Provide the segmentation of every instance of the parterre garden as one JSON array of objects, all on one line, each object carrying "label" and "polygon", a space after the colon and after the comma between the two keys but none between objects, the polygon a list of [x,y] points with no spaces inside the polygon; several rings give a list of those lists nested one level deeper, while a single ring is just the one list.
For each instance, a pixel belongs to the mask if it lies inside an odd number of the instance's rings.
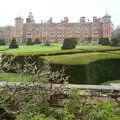
[{"label": "parterre garden", "polygon": [[[0,81],[15,82],[21,83],[20,85],[11,87],[8,85],[4,86],[0,86],[0,120],[114,120],[120,120],[120,114],[119,104],[114,99],[110,98],[101,99],[96,97],[88,97],[87,95],[92,93],[91,91],[87,90],[70,89],[65,92],[66,81],[68,78],[69,83],[76,84],[110,84],[112,79],[115,83],[119,83],[120,75],[119,73],[120,69],[120,47],[115,47],[96,45],[89,44],[85,45],[78,45],[75,49],[69,50],[61,50],[61,45],[56,44],[56,45],[47,46],[37,45],[24,46],[20,46],[16,49],[11,49],[7,46],[0,47],[0,67],[2,72],[0,74]],[[63,83],[58,87],[54,87],[54,83],[58,83]],[[42,87],[35,83],[42,83],[43,87]],[[46,88],[46,83],[48,83]]]},{"label": "parterre garden", "polygon": [[[40,62],[42,58],[43,61],[46,60],[50,63],[51,67],[51,70],[59,70],[63,67],[66,67],[65,72],[66,76],[69,76],[69,82],[75,84],[100,84],[107,81],[118,80],[120,79],[120,73],[119,75],[120,67],[120,47],[103,46],[99,45],[87,44],[77,45],[75,49],[69,50],[61,50],[61,45],[59,44],[53,44],[55,45],[47,46],[37,45],[25,46],[21,46],[17,49],[9,49],[8,46],[0,46],[0,52],[3,58],[3,55],[5,59],[3,60],[1,65],[6,62],[9,62],[10,57],[14,56],[14,58],[11,63],[9,67],[12,67],[15,61],[21,65],[21,69],[23,69],[24,65],[24,60],[26,56],[31,56],[32,58],[31,62],[36,61],[38,67],[39,66],[40,68],[41,62]],[[15,70],[13,68],[8,70],[3,65],[3,70],[10,73],[15,74],[16,74]],[[3,74],[2,72],[1,75]]]}]

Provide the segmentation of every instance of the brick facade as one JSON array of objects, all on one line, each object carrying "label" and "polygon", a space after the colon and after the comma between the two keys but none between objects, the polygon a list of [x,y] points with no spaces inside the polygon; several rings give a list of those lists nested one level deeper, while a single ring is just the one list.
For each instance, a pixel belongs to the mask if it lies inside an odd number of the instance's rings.
[{"label": "brick facade", "polygon": [[57,23],[54,23],[51,18],[45,23],[41,21],[41,23],[35,23],[34,16],[33,18],[32,12],[29,12],[29,14],[27,18],[25,24],[24,21],[21,17],[17,17],[15,20],[15,26],[0,27],[0,38],[4,38],[8,42],[14,37],[18,39],[16,40],[22,41],[27,38],[32,38],[33,40],[36,38],[40,38],[43,43],[46,40],[53,42],[61,42],[65,39],[63,38],[72,37],[78,38],[77,39],[81,42],[87,42],[87,40],[92,39],[93,42],[97,42],[100,37],[108,37],[110,41],[111,39],[112,27],[111,16],[110,16],[107,14],[105,15],[101,18],[93,17],[93,19],[91,23],[88,18],[87,22],[85,17],[80,17],[80,21],[76,23],[70,23],[68,17],[64,17],[64,20],[61,21]]}]

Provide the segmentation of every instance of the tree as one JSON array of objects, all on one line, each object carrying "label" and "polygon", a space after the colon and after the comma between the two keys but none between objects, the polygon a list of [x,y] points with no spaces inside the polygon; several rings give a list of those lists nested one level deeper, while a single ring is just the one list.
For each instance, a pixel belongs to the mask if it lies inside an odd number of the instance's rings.
[{"label": "tree", "polygon": [[111,45],[114,46],[119,46],[120,44],[120,27],[118,27],[112,32],[112,36]]},{"label": "tree", "polygon": [[64,42],[62,48],[63,49],[74,49],[76,47],[77,43],[77,39],[75,38],[67,38],[63,40],[65,41]]},{"label": "tree", "polygon": [[50,42],[46,41],[44,44],[44,46],[50,46]]},{"label": "tree", "polygon": [[108,37],[101,37],[103,38],[99,38],[99,44],[104,45],[110,45],[110,42]]},{"label": "tree", "polygon": [[85,40],[89,43],[91,43],[92,39],[91,37],[86,37]]},{"label": "tree", "polygon": [[26,42],[26,45],[33,45],[32,39],[30,38],[28,38]]},{"label": "tree", "polygon": [[120,44],[120,43],[119,39],[115,38],[112,38],[111,41],[111,46],[119,46]]},{"label": "tree", "polygon": [[41,42],[40,38],[36,38],[34,41],[34,44],[41,44]]},{"label": "tree", "polygon": [[0,39],[0,45],[6,45],[5,40],[4,39]]},{"label": "tree", "polygon": [[19,47],[17,43],[15,38],[13,38],[9,46],[9,48],[13,48],[11,49],[18,48]]}]

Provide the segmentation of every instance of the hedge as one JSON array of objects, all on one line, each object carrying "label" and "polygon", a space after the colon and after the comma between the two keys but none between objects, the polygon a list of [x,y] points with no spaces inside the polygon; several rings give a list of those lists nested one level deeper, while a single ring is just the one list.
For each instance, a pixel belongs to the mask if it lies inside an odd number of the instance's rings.
[{"label": "hedge", "polygon": [[[89,83],[90,84],[97,84],[108,81],[118,79],[120,79],[119,70],[120,72],[120,55],[115,54],[111,53],[81,53],[77,54],[66,55],[50,56],[46,56],[42,57],[39,55],[8,55],[6,54],[2,55],[2,59],[3,59],[1,64],[2,69],[7,72],[16,72],[16,64],[19,64],[20,66],[20,70],[26,69],[25,66],[26,68],[25,64],[26,64],[24,60],[27,58],[27,62],[31,64],[34,62],[38,69],[39,68],[40,68],[43,63],[44,60],[48,60],[50,63],[53,69],[51,70],[61,69],[61,67],[67,67],[65,71],[66,76],[70,76],[69,81],[71,83],[78,84],[80,83],[85,84]],[[7,63],[10,65],[5,67],[4,64],[5,64]],[[12,60],[9,59],[13,58],[12,59]],[[29,69],[28,67],[27,69]]]},{"label": "hedge", "polygon": [[63,67],[68,68],[65,71],[66,76],[69,76],[69,82],[73,84],[99,84],[107,81],[112,80],[120,79],[120,59],[102,59],[104,60],[99,60],[92,62],[88,64],[78,65],[69,65],[51,64],[54,68],[55,69],[59,69]]},{"label": "hedge", "polygon": [[13,55],[20,56],[25,55],[23,56],[27,55],[25,56],[29,55],[33,55],[46,56],[58,55],[71,54],[81,53],[85,53],[88,51],[83,50],[75,49],[77,50],[73,49],[75,50],[56,50],[48,51],[44,51],[30,52],[0,52],[1,54],[6,55]]},{"label": "hedge", "polygon": [[[1,51],[1,48],[0,51],[1,54],[14,55],[36,55],[45,56],[60,55],[72,54],[79,53],[85,53],[100,52],[104,52],[115,51],[119,51],[120,49],[120,47],[116,47],[106,46],[108,47],[104,46],[100,46],[100,47],[84,48],[81,48],[83,47],[71,50],[50,50],[48,51],[44,50],[46,51],[42,51],[30,52],[32,51],[26,52],[22,51],[16,52],[18,50],[12,51],[8,51],[11,49],[4,49],[4,51]],[[20,49],[19,47],[18,51]]]},{"label": "hedge", "polygon": [[87,48],[81,48],[81,50],[85,50],[89,52],[102,52],[111,51],[115,51],[120,50],[120,47],[116,47],[106,46],[101,46],[97,47],[93,47],[89,48],[91,47]]},{"label": "hedge", "polygon": [[93,62],[88,65],[89,67],[89,81],[90,81],[94,84],[102,83],[107,81],[120,79],[120,59],[107,59],[103,60],[100,60]]},{"label": "hedge", "polygon": [[[78,84],[82,83],[83,84],[87,83],[90,84],[97,84],[110,80],[120,79],[119,70],[120,72],[120,56],[116,54],[106,53],[83,53],[85,54],[80,53],[82,54],[64,55],[58,56],[54,56],[42,57],[45,59],[49,60],[54,68],[55,69],[59,69],[67,66],[66,72],[66,76],[70,76],[69,78],[69,82],[71,83]],[[116,71],[117,69],[117,73]]]},{"label": "hedge", "polygon": [[50,63],[54,64],[69,65],[77,65],[90,64],[88,63],[93,62],[99,60],[105,59],[109,59],[113,58],[111,59],[116,59],[120,58],[120,55],[111,53],[103,53],[96,52],[92,53],[82,53],[67,55],[63,55],[49,56],[45,56],[41,58],[43,58],[50,61]]}]

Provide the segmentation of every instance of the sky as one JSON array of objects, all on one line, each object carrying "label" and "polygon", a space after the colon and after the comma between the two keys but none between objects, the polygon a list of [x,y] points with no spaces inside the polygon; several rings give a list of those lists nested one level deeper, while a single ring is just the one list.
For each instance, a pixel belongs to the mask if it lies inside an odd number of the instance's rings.
[{"label": "sky", "polygon": [[14,25],[14,19],[18,16],[20,16],[24,18],[24,21],[28,15],[29,11],[30,11],[33,13],[35,21],[40,24],[41,20],[45,21],[52,17],[54,22],[59,22],[62,18],[67,16],[68,17],[70,22],[78,22],[81,16],[85,16],[85,17],[90,19],[91,21],[93,16],[101,17],[105,15],[106,11],[111,15],[114,26],[120,25],[120,0],[1,0],[0,3],[0,26],[13,25]]}]

